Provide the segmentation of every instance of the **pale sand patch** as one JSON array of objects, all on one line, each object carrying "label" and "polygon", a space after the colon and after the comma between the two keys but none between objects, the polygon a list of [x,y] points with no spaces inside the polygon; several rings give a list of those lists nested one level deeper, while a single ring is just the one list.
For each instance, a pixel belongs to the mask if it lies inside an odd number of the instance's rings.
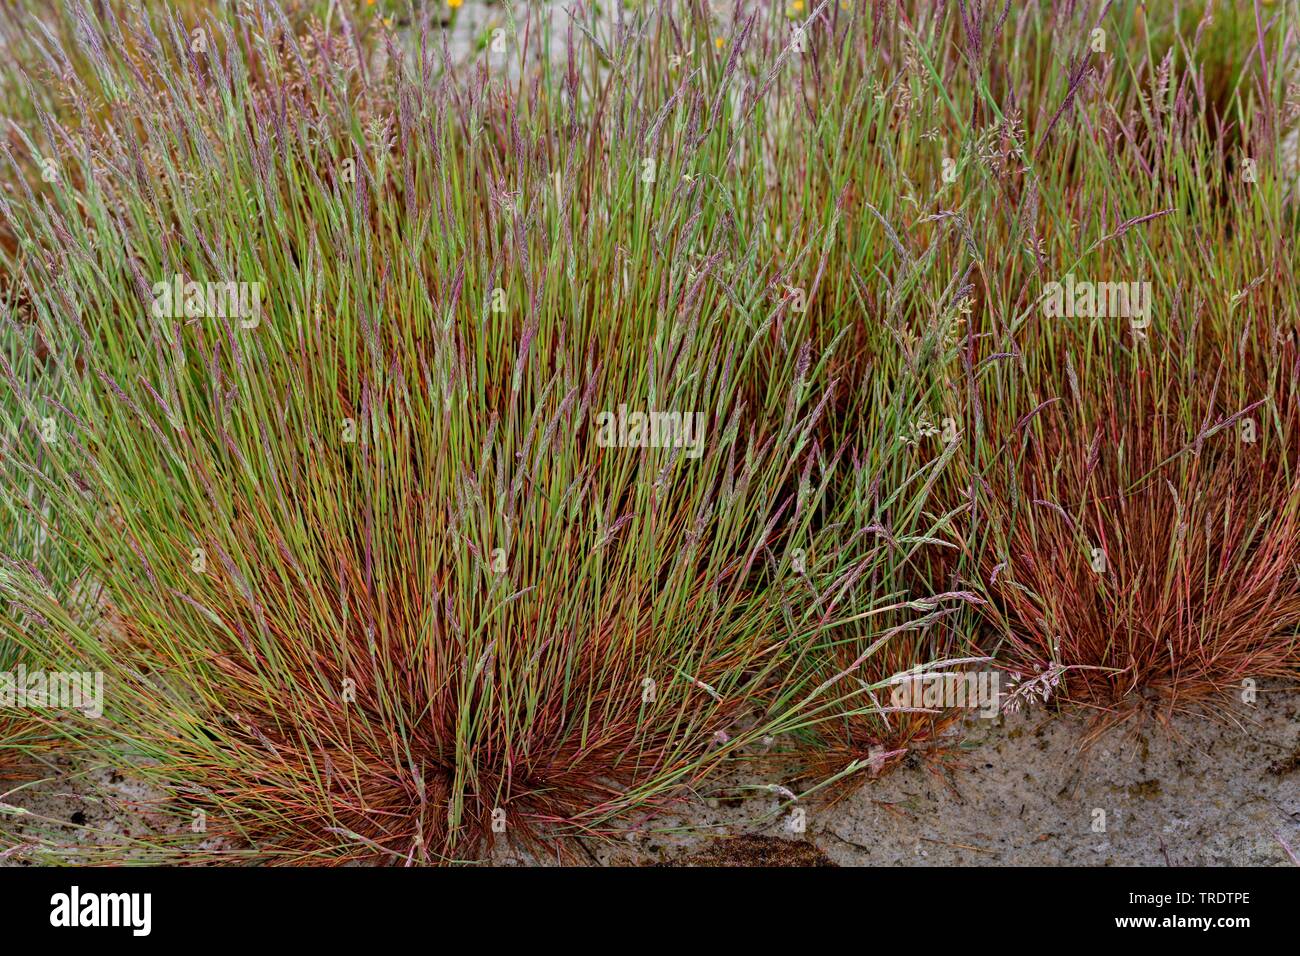
[{"label": "pale sand patch", "polygon": [[[713,862],[730,857],[768,863],[784,858],[808,866],[822,854],[839,865],[1288,865],[1282,840],[1300,853],[1300,691],[1262,691],[1257,705],[1238,707],[1223,721],[1179,717],[1168,731],[1154,724],[1114,731],[1084,749],[1086,722],[1077,715],[1051,716],[1042,710],[996,721],[971,721],[963,749],[941,762],[913,757],[884,778],[869,780],[837,804],[804,800],[804,833],[793,832],[789,801],[772,789],[746,789],[738,784],[772,783],[734,775],[711,785],[684,803],[681,809],[620,842],[587,841],[582,855],[592,863],[620,865],[679,861],[702,852]],[[104,772],[83,781],[56,767],[48,779],[0,798],[29,812],[24,818],[76,855],[76,848],[106,842],[118,834],[141,836],[176,826],[175,819],[137,809],[155,798],[127,777]],[[715,845],[720,837],[752,837],[808,841],[816,848],[780,847],[749,840],[733,854]],[[553,865],[501,845],[491,855],[497,865]],[[0,865],[24,865],[28,855],[19,850],[0,858]],[[1095,832],[1096,810],[1105,811],[1105,832]]]}]

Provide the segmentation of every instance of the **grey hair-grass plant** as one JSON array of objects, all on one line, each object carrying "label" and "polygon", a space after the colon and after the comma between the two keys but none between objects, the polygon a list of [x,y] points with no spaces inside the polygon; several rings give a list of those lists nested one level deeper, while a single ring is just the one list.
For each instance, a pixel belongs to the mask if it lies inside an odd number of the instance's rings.
[{"label": "grey hair-grass plant", "polygon": [[[193,24],[155,10],[102,19],[73,4],[75,58],[89,63],[3,155],[18,188],[3,204],[16,241],[4,264],[20,284],[25,309],[6,318],[6,353],[43,349],[40,376],[6,363],[7,412],[28,433],[48,418],[54,430],[5,459],[5,506],[38,525],[77,575],[65,589],[47,587],[39,569],[10,560],[0,581],[5,637],[50,663],[103,671],[108,701],[101,721],[70,713],[48,725],[86,762],[125,768],[155,789],[150,835],[76,852],[159,860],[423,863],[478,859],[498,839],[538,849],[560,836],[610,836],[685,793],[754,741],[879,711],[864,671],[831,667],[847,639],[870,651],[957,597],[924,595],[887,549],[867,550],[844,526],[881,507],[938,541],[944,522],[923,507],[935,467],[889,435],[854,435],[826,415],[863,386],[861,362],[835,358],[854,336],[834,234],[842,213],[809,154],[771,145],[777,135],[824,136],[800,90],[822,69],[864,85],[853,59],[866,36],[840,21],[825,52],[792,58],[789,22],[765,13],[736,19],[727,38],[694,6],[613,25],[571,21],[557,62],[545,30],[508,70],[489,46],[469,65],[454,66],[425,20],[413,44],[388,37],[389,71],[372,76],[345,11],[337,31],[295,30],[274,4],[254,1]],[[902,384],[873,395],[909,419],[916,400]],[[817,558],[803,574],[791,570],[794,541]],[[74,57],[44,46],[50,72]],[[826,109],[866,97],[837,89]]]},{"label": "grey hair-grass plant", "polygon": [[[271,863],[435,863],[482,859],[501,840],[539,852],[658,827],[662,812],[744,766],[795,801],[838,792],[915,754],[943,754],[969,714],[947,702],[898,706],[893,693],[908,676],[997,668],[1020,689],[1120,717],[1158,699],[1165,716],[1256,679],[1294,679],[1300,654],[1295,178],[1281,147],[1297,120],[1295,4],[1189,5],[1167,15],[1137,2],[999,5],[825,1],[803,5],[673,3],[598,13],[519,4],[473,49],[452,51],[431,5],[229,3],[217,12],[71,0],[50,13],[5,13],[12,60],[0,72],[13,111],[0,150],[4,450],[0,470],[0,660],[105,674],[105,715],[25,713],[22,752],[126,771],[149,786],[147,833],[70,849],[31,828],[21,837],[50,858]],[[1074,279],[1150,289],[1137,315],[1076,312]],[[1043,304],[1068,281],[1069,310]]]}]

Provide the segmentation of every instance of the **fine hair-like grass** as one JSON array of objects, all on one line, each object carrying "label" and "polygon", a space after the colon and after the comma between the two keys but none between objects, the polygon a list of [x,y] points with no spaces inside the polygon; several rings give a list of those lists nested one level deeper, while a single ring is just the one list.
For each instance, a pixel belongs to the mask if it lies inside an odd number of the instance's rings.
[{"label": "fine hair-like grass", "polygon": [[[438,11],[414,6],[393,31],[378,12],[254,0],[207,13],[71,1],[12,40],[16,65],[0,72],[16,115],[1,146],[2,407],[16,437],[4,447],[0,654],[106,675],[106,715],[42,714],[37,725],[83,764],[126,767],[157,790],[155,835],[99,849],[106,860],[429,863],[479,859],[501,838],[538,850],[640,825],[741,758],[809,795],[941,748],[964,716],[956,706],[892,707],[891,690],[904,672],[998,667],[1026,691],[1125,717],[1153,698],[1165,714],[1213,704],[1248,680],[1294,677],[1300,658],[1297,300],[1290,181],[1279,151],[1296,40],[1291,6],[1211,21],[1111,4],[818,3],[801,10],[740,4],[724,17],[695,2],[596,16],[510,8],[503,31],[460,61],[437,34]],[[1044,289],[1065,278],[1152,285],[1150,320],[1045,312]],[[666,413],[694,427],[680,448],[604,428],[629,413]]]},{"label": "fine hair-like grass", "polygon": [[[32,158],[58,152],[60,176],[11,203],[32,318],[9,332],[47,343],[51,374],[39,386],[8,376],[28,428],[49,401],[58,437],[18,463],[34,490],[9,492],[50,512],[44,523],[96,599],[78,606],[19,571],[4,580],[10,634],[50,659],[103,669],[112,697],[103,724],[69,717],[59,728],[82,748],[133,764],[181,822],[202,811],[203,835],[164,835],[134,849],[152,858],[428,862],[478,857],[495,832],[531,845],[558,833],[597,833],[697,782],[720,759],[756,739],[879,709],[861,690],[888,677],[879,666],[826,681],[845,617],[863,648],[943,605],[897,577],[899,562],[877,547],[869,579],[813,604],[855,556],[846,525],[880,504],[863,468],[885,466],[900,537],[914,523],[940,535],[942,519],[921,515],[926,465],[888,435],[845,434],[825,421],[840,384],[831,373],[839,329],[817,323],[823,243],[841,214],[831,200],[795,212],[770,199],[809,168],[803,155],[765,148],[771,127],[790,123],[798,104],[771,105],[756,78],[747,97],[728,96],[745,37],[770,68],[785,21],[738,23],[729,53],[700,18],[642,20],[647,41],[623,36],[602,70],[589,45],[569,40],[592,70],[553,63],[522,87],[501,76],[444,73],[427,35],[384,83],[369,78],[345,35],[297,34],[266,4],[246,15],[208,23],[206,56],[171,16],[103,24],[86,17],[76,39],[112,109],[94,121],[85,77],[65,91],[79,124],[40,114],[47,141],[23,143]],[[595,417],[621,407],[700,416],[699,448],[601,447]],[[257,283],[261,314],[220,315],[155,312],[156,289],[190,282]],[[682,29],[708,54],[695,71],[668,65]],[[792,573],[791,546],[815,555],[810,572]],[[135,57],[157,64],[156,74],[132,71]],[[834,295],[852,291],[838,268]],[[856,460],[851,482],[834,469]]]}]

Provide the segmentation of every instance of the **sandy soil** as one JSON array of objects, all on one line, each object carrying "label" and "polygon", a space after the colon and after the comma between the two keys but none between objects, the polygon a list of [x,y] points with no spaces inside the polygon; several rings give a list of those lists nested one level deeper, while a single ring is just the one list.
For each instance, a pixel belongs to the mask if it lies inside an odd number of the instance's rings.
[{"label": "sandy soil", "polygon": [[[969,724],[961,749],[940,759],[913,755],[899,769],[879,779],[870,779],[837,801],[804,801],[802,823],[785,798],[735,778],[694,796],[675,814],[619,843],[586,843],[586,858],[602,865],[1229,865],[1264,866],[1290,864],[1284,843],[1300,854],[1300,692],[1274,691],[1218,721],[1180,717],[1168,729],[1152,723],[1115,730],[1084,747],[1088,726],[1081,717],[1037,713]],[[158,823],[129,805],[147,796],[128,780],[106,772],[89,781],[70,778],[66,769],[54,768],[47,780],[0,793],[0,803],[23,809],[30,833],[41,832],[72,849],[118,834],[143,834]],[[502,845],[492,855],[500,865],[546,864]],[[27,863],[29,854],[14,844],[0,850],[0,866]]]},{"label": "sandy soil", "polygon": [[[833,805],[813,804],[805,808],[803,835],[795,833],[796,820],[788,810],[774,820],[778,797],[739,801],[706,797],[690,820],[696,827],[718,824],[730,833],[806,842],[838,865],[1290,865],[1284,843],[1300,853],[1300,693],[1277,691],[1219,721],[1182,717],[1167,730],[1153,723],[1113,731],[1084,748],[1087,724],[1079,717],[1050,717],[1042,712],[971,724],[963,753],[946,762],[912,760],[890,775],[869,782]],[[696,833],[644,840],[639,855],[669,860],[701,854],[704,863],[717,863],[723,841]],[[810,848],[789,846],[790,853],[806,855]]]}]

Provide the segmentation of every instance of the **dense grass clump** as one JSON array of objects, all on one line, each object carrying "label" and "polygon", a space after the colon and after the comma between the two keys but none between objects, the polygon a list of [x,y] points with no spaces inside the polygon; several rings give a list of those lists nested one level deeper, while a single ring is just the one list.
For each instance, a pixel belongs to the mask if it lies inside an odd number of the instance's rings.
[{"label": "dense grass clump", "polygon": [[[522,92],[502,75],[445,73],[427,34],[411,52],[391,43],[388,79],[369,77],[347,36],[295,31],[268,5],[203,23],[206,53],[195,52],[190,26],[160,15],[103,24],[84,14],[74,41],[97,70],[67,91],[77,124],[41,114],[48,141],[25,143],[31,158],[59,155],[59,175],[11,206],[31,313],[12,341],[42,341],[51,359],[39,383],[11,376],[19,419],[30,424],[53,395],[58,437],[18,464],[35,484],[20,499],[76,564],[98,599],[80,607],[19,571],[5,579],[12,635],[57,662],[102,668],[114,693],[105,722],[66,720],[61,731],[134,764],[182,820],[201,810],[207,838],[161,837],[147,852],[236,853],[268,861],[431,861],[476,857],[498,831],[527,842],[558,832],[603,832],[614,819],[671,795],[751,740],[880,709],[867,693],[885,670],[827,672],[844,650],[930,623],[959,595],[930,597],[921,578],[899,576],[912,526],[940,538],[944,519],[922,512],[937,467],[885,434],[851,434],[826,418],[842,389],[862,387],[858,362],[833,372],[845,317],[824,314],[813,270],[841,212],[829,198],[787,222],[769,196],[804,175],[807,159],[791,151],[773,171],[763,136],[795,122],[796,104],[762,106],[767,87],[754,75],[743,97],[729,97],[743,37],[764,35],[769,68],[785,21],[737,24],[731,52],[714,44],[706,21],[644,21],[650,41],[621,33],[607,69],[577,40],[590,71],[549,65]],[[632,410],[680,415],[689,447],[607,447],[605,417]],[[692,73],[667,65],[674,29],[689,29],[707,55]],[[848,530],[871,515],[891,516],[902,559]],[[163,65],[154,74],[130,69],[136,58]],[[881,660],[915,663],[903,648]]]},{"label": "dense grass clump", "polygon": [[[469,52],[443,43],[441,9],[243,2],[205,9],[69,2],[48,13],[5,15],[15,62],[0,73],[14,116],[0,149],[4,448],[0,471],[0,658],[106,675],[106,714],[24,714],[27,725],[86,765],[124,769],[154,787],[154,836],[101,848],[108,859],[414,864],[480,859],[501,839],[547,851],[561,837],[618,834],[751,757],[776,792],[864,779],[958,734],[964,713],[950,701],[899,707],[893,693],[908,674],[997,668],[1018,686],[1006,706],[1049,696],[1119,715],[1216,704],[1249,679],[1294,678],[1300,658],[1300,410],[1291,175],[1279,162],[1296,28],[1286,4],[1249,18],[1161,19],[1134,4],[1026,4],[1012,12],[961,4],[835,2],[714,12],[696,2],[567,16],[520,4]],[[1045,305],[1066,279],[1148,289],[1124,314]]]},{"label": "dense grass clump", "polygon": [[[972,343],[971,362],[981,373],[971,390],[983,436],[972,446],[981,577],[994,599],[983,607],[991,627],[982,642],[1018,680],[1056,688],[1061,698],[1127,717],[1154,700],[1161,716],[1202,704],[1216,707],[1250,681],[1296,674],[1300,597],[1295,529],[1300,464],[1297,267],[1287,195],[1295,172],[1281,165],[1274,111],[1295,62],[1295,35],[1282,9],[1259,24],[1236,15],[1205,20],[1156,71],[1130,47],[1113,44],[1123,10],[1104,21],[1114,57],[1048,102],[1069,99],[1077,135],[1066,137],[1055,119],[1016,188],[1036,216],[1026,224],[1023,205],[1015,214],[1023,252],[999,271],[984,342]],[[1049,301],[1055,283],[1146,285],[1146,306],[1118,312],[1104,295],[1090,305],[1084,291],[1064,313]],[[1234,83],[1205,85],[1206,72],[1234,75]],[[1177,26],[1162,29],[1167,44]]]}]

